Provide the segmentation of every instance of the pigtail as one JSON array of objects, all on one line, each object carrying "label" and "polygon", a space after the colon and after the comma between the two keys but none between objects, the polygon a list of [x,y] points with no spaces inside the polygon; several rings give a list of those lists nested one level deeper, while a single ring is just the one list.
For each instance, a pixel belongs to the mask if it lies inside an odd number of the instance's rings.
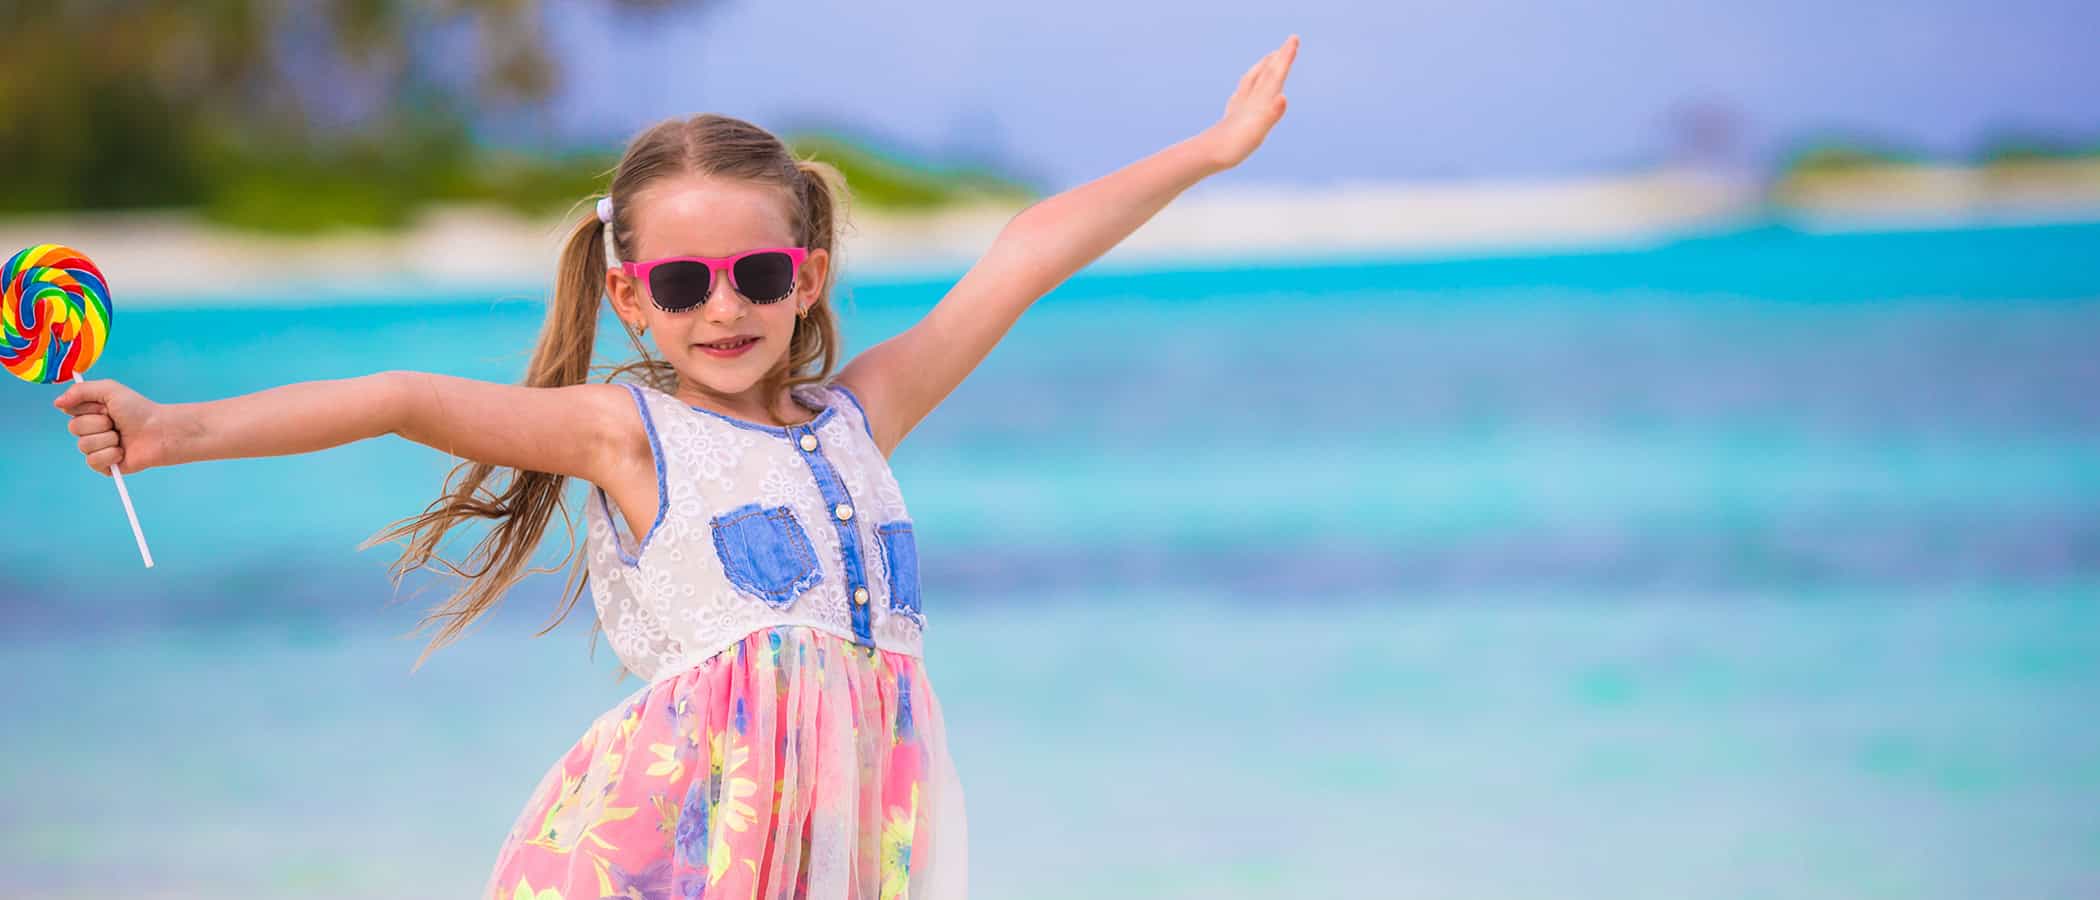
[{"label": "pigtail", "polygon": [[[785,362],[783,386],[791,389],[802,384],[826,382],[837,363],[842,344],[831,298],[839,269],[839,236],[847,195],[844,177],[833,165],[815,159],[793,160],[793,176],[789,179],[798,212],[800,245],[811,251],[824,250],[830,258],[823,284],[818,286],[818,298],[807,316],[798,321]],[[815,374],[797,374],[808,372],[814,366]]]},{"label": "pigtail", "polygon": [[[415,663],[418,668],[431,653],[459,638],[468,624],[493,607],[515,583],[536,572],[559,572],[579,556],[574,524],[562,498],[566,475],[511,469],[470,461],[456,465],[446,480],[444,493],[420,514],[398,522],[361,544],[360,549],[404,537],[409,544],[390,571],[395,585],[407,573],[430,564],[467,580],[467,584],[442,606],[425,616],[417,630],[437,622],[443,625]],[[606,269],[606,227],[593,210],[573,226],[561,252],[554,295],[523,382],[531,387],[558,387],[583,384],[588,378]],[[435,555],[439,543],[451,529],[471,519],[489,519],[497,523],[458,565]],[[569,532],[570,554],[553,569],[528,569],[531,556],[558,510]],[[555,628],[584,594],[586,567],[574,566],[559,613],[539,634]],[[492,480],[501,483],[500,491],[489,487]]]}]

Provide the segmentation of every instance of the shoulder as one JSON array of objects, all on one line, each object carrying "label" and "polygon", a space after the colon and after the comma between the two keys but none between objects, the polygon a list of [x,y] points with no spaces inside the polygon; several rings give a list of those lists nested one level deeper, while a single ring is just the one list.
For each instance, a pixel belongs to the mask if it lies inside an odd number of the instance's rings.
[{"label": "shoulder", "polygon": [[614,481],[646,471],[652,473],[655,467],[657,416],[650,396],[656,392],[646,386],[627,382],[601,382],[574,386],[570,389],[586,404],[591,436],[603,444],[605,459],[605,480]]},{"label": "shoulder", "polygon": [[855,421],[856,430],[860,430],[872,440],[874,433],[871,420],[859,390],[850,385],[841,377],[836,377],[825,386],[828,402],[835,405],[848,417]]},{"label": "shoulder", "polygon": [[585,418],[597,426],[596,431],[602,435],[620,435],[631,431],[636,435],[640,435],[648,405],[645,398],[649,388],[625,382],[597,382],[561,388],[583,405]]}]

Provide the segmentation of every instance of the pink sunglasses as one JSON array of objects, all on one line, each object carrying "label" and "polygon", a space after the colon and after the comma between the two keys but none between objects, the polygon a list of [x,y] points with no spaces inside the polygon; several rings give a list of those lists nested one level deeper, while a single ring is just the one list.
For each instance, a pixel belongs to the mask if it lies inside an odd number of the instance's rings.
[{"label": "pink sunglasses", "polygon": [[693,256],[668,257],[646,261],[622,261],[621,270],[647,286],[653,303],[666,312],[682,312],[701,306],[710,295],[717,272],[726,272],[732,287],[751,302],[761,304],[777,302],[793,294],[797,274],[807,255],[805,247],[753,249],[733,256],[716,258]]}]

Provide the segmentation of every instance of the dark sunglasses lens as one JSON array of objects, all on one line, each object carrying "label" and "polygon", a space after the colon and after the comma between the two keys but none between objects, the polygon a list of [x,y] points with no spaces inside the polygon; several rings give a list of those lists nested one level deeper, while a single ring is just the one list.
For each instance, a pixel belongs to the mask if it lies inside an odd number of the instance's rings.
[{"label": "dark sunglasses lens", "polygon": [[736,263],[733,270],[734,282],[740,293],[753,302],[762,303],[776,302],[788,296],[792,289],[795,274],[793,260],[788,254],[779,252],[765,252],[744,257]]},{"label": "dark sunglasses lens", "polygon": [[709,294],[711,271],[705,264],[691,261],[672,261],[653,266],[649,274],[649,288],[656,304],[667,311],[680,311],[696,307],[704,303]]}]

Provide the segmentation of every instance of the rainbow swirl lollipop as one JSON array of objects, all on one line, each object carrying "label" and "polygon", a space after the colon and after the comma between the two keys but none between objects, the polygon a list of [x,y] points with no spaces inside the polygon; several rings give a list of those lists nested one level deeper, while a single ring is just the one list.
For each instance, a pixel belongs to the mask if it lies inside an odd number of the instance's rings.
[{"label": "rainbow swirl lollipop", "polygon": [[[82,374],[96,362],[108,341],[111,324],[111,305],[104,275],[84,254],[62,245],[40,244],[14,254],[0,270],[0,367],[30,383],[82,382]],[[109,467],[146,568],[154,565],[118,465]]]},{"label": "rainbow swirl lollipop", "polygon": [[111,308],[105,279],[94,263],[76,250],[55,244],[42,244],[17,252],[0,270],[0,365],[17,377],[36,384],[69,381],[92,366],[106,345],[110,330]]}]

